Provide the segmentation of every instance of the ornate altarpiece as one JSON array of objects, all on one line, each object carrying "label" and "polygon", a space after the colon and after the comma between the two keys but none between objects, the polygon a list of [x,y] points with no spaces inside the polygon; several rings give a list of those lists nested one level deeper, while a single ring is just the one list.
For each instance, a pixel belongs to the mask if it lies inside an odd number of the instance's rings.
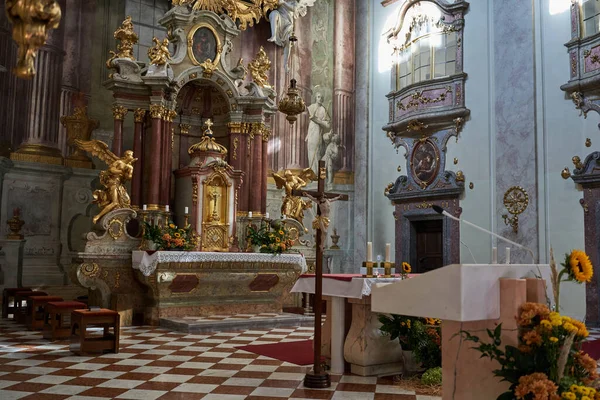
[{"label": "ornate altarpiece", "polygon": [[[575,106],[585,118],[590,110],[600,113],[600,28],[597,22],[597,17],[600,13],[600,4],[594,0],[593,1],[575,2],[571,5],[571,40],[564,46],[568,48],[570,76],[569,82],[561,86],[562,90],[569,94]],[[600,249],[598,245],[600,232],[600,152],[595,151],[589,154],[582,163],[578,156],[573,157],[572,161],[574,167],[572,175],[566,167],[562,173],[563,178],[567,179],[571,178],[574,182],[580,184],[583,190],[583,197],[580,202],[584,216],[585,251],[589,256],[593,265],[597,266],[600,261]],[[600,326],[599,270],[594,268],[595,278],[586,285],[586,323],[595,327]]]},{"label": "ornate altarpiece", "polygon": [[[449,2],[445,0],[409,0],[400,8],[396,25],[388,34],[388,41],[394,50],[394,62],[391,75],[391,91],[387,96],[389,100],[389,121],[383,128],[395,148],[403,147],[405,151],[407,174],[399,177],[385,188],[384,193],[393,203],[396,226],[395,252],[397,260],[407,261],[417,267],[415,222],[443,218],[430,208],[437,204],[458,217],[462,213],[458,200],[464,191],[464,174],[460,171],[455,172],[446,170],[446,145],[453,136],[457,139],[469,111],[465,106],[464,84],[467,76],[463,69],[463,38],[464,14],[469,7],[466,1]],[[460,230],[457,222],[444,218],[442,222],[443,254],[443,265],[460,261]],[[390,1],[383,5],[394,3]]]}]

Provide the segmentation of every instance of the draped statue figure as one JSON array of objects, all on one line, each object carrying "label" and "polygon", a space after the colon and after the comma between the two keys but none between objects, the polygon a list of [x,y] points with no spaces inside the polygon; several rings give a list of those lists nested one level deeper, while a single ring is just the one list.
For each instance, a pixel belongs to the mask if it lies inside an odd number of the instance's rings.
[{"label": "draped statue figure", "polygon": [[308,163],[308,167],[312,169],[315,173],[318,173],[318,164],[322,157],[325,149],[324,148],[323,135],[331,130],[330,118],[323,104],[323,97],[321,93],[317,92],[316,95],[316,103],[311,104],[308,108],[309,116],[309,121],[308,132],[305,140],[307,143]]}]

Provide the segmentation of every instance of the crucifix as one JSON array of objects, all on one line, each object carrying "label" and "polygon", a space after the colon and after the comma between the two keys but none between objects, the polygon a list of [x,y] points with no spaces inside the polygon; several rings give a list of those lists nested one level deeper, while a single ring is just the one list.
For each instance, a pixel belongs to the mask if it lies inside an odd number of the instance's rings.
[{"label": "crucifix", "polygon": [[314,328],[314,361],[313,370],[305,375],[304,386],[311,388],[326,388],[331,386],[331,379],[329,374],[321,369],[321,331],[322,299],[322,268],[324,241],[329,221],[330,202],[338,200],[347,201],[349,196],[332,193],[325,193],[326,166],[325,161],[319,160],[318,186],[316,191],[293,190],[291,195],[301,197],[307,197],[317,203],[317,215],[313,223],[313,227],[316,231],[316,240],[317,244],[315,274],[315,282],[314,313],[315,317]]}]

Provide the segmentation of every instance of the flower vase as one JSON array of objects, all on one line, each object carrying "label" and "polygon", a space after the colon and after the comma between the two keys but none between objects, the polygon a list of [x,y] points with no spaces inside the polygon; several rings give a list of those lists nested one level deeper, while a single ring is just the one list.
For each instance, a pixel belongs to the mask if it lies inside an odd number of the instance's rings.
[{"label": "flower vase", "polygon": [[150,240],[148,240],[147,243],[147,250],[154,251],[156,251],[158,248],[158,244]]},{"label": "flower vase", "polygon": [[402,352],[403,368],[403,376],[412,376],[418,373],[424,371],[420,364],[415,358],[413,351],[409,350],[404,350],[403,348]]},{"label": "flower vase", "polygon": [[253,245],[252,248],[254,253],[260,253],[260,250],[261,246],[259,245]]}]

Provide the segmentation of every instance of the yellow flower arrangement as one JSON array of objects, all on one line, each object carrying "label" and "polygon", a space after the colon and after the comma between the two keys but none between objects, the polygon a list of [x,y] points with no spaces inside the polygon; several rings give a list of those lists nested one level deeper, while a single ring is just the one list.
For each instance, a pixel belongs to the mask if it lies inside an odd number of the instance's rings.
[{"label": "yellow flower arrangement", "polygon": [[573,384],[569,389],[561,394],[561,399],[570,400],[596,400],[600,399],[600,394],[596,389],[589,387],[585,386],[581,386]]},{"label": "yellow flower arrangement", "polygon": [[[535,373],[519,377],[519,382],[515,389],[515,395],[518,400],[530,399],[537,400],[559,400],[560,398],[558,394],[558,386],[553,382],[543,373]],[[533,393],[533,397],[528,396]]]}]

